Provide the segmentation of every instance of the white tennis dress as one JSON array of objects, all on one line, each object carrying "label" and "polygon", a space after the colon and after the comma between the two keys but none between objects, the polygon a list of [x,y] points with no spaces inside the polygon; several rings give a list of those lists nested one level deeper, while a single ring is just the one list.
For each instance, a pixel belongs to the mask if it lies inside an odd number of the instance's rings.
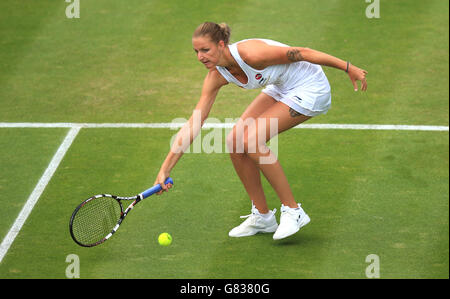
[{"label": "white tennis dress", "polygon": [[[276,100],[284,103],[296,111],[309,116],[313,116],[326,113],[331,106],[331,89],[325,74],[320,65],[318,65],[303,61],[287,64],[269,66],[262,70],[257,70],[246,64],[240,56],[237,47],[238,44],[248,40],[244,40],[228,45],[231,54],[247,76],[248,80],[247,84],[243,84],[232,75],[224,66],[215,66],[221,74],[228,82],[233,83],[245,89],[255,89],[264,87],[262,92],[272,97]],[[272,40],[264,39],[258,39],[270,45],[288,47],[290,46]]]}]

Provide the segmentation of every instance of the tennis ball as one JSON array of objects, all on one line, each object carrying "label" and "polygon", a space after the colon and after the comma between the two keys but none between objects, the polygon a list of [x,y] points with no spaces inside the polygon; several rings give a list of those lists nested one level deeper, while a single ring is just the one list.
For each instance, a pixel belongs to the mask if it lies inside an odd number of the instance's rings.
[{"label": "tennis ball", "polygon": [[170,234],[168,233],[161,233],[158,238],[158,241],[160,245],[165,246],[169,246],[172,242],[172,238]]}]

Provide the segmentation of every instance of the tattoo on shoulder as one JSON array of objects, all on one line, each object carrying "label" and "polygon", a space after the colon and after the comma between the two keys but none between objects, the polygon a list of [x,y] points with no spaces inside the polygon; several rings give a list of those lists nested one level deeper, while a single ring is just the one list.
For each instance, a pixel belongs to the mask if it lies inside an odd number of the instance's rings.
[{"label": "tattoo on shoulder", "polygon": [[290,61],[295,62],[304,60],[303,56],[302,56],[300,51],[298,49],[292,48],[288,50],[286,55],[289,60]]},{"label": "tattoo on shoulder", "polygon": [[291,108],[289,108],[289,112],[291,117],[295,117],[302,116],[302,114]]}]

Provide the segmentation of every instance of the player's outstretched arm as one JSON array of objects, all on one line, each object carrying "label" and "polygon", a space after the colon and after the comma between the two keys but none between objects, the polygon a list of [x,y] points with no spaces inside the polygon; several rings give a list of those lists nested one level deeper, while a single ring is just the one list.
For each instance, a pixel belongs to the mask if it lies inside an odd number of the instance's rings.
[{"label": "player's outstretched arm", "polygon": [[216,69],[211,69],[207,75],[204,82],[200,99],[197,104],[193,113],[190,118],[179,131],[177,134],[169,152],[166,157],[161,167],[156,179],[155,184],[160,184],[163,190],[157,193],[160,194],[164,191],[167,191],[167,187],[164,183],[167,177],[169,177],[171,171],[183,154],[189,147],[198,135],[204,122],[207,118],[220,88],[228,83],[218,72]]}]

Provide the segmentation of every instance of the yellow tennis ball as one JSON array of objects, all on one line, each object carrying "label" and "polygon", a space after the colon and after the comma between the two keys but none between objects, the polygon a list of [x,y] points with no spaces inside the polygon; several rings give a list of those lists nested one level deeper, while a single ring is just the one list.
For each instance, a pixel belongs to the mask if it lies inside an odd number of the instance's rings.
[{"label": "yellow tennis ball", "polygon": [[161,233],[158,238],[158,241],[160,245],[165,246],[169,246],[172,242],[172,238],[170,234],[168,233]]}]

